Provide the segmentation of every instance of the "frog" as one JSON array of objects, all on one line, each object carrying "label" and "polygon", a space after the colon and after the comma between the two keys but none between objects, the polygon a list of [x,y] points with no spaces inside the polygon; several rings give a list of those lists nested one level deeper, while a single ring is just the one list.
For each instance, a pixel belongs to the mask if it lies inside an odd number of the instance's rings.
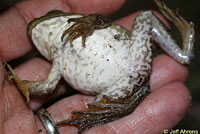
[{"label": "frog", "polygon": [[5,63],[9,73],[8,78],[13,80],[20,91],[25,97],[28,103],[30,99],[30,95],[39,95],[39,96],[53,92],[62,76],[71,87],[85,94],[96,95],[95,101],[89,104],[85,110],[72,112],[72,119],[67,119],[56,123],[57,128],[66,125],[74,125],[78,127],[78,133],[82,133],[92,127],[104,124],[121,118],[133,112],[138,105],[150,94],[150,87],[149,83],[152,67],[152,46],[155,41],[166,53],[178,62],[182,64],[189,64],[193,56],[194,36],[195,34],[193,22],[188,22],[176,12],[173,11],[165,5],[165,3],[158,0],[153,0],[165,18],[174,24],[180,32],[182,39],[182,45],[177,44],[173,37],[169,32],[168,28],[157,18],[151,10],[141,11],[137,16],[133,23],[132,31],[130,32],[119,25],[112,22],[109,17],[98,14],[93,14],[87,15],[72,13],[67,13],[60,11],[50,11],[45,15],[35,19],[29,23],[27,30],[29,36],[40,53],[47,59],[53,63],[47,79],[42,81],[21,81],[16,75],[9,64]]}]

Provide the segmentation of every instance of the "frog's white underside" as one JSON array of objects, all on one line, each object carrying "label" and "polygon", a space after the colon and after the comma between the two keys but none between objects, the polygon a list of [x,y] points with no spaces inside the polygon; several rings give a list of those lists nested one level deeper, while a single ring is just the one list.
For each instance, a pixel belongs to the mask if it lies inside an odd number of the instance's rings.
[{"label": "frog's white underside", "polygon": [[[81,37],[80,37],[73,41],[73,47],[70,46],[69,42],[65,42],[65,44],[61,41],[61,37],[64,30],[68,29],[73,23],[68,24],[67,20],[70,18],[81,17],[80,15],[72,15],[70,16],[66,16],[56,17],[51,19],[45,20],[38,24],[32,31],[32,39],[35,45],[42,55],[51,61],[57,59],[60,73],[68,83],[76,89],[80,91],[85,93],[96,94],[101,93],[107,95],[114,96],[115,98],[120,97],[125,97],[127,94],[127,92],[131,93],[134,86],[137,86],[138,82],[138,75],[142,75],[144,78],[149,75],[151,68],[151,48],[150,41],[151,37],[143,31],[149,31],[150,25],[150,19],[145,21],[141,26],[143,32],[139,28],[135,31],[130,40],[125,33],[121,33],[117,30],[113,28],[109,27],[104,29],[99,30],[95,30],[93,34],[86,38],[86,46],[84,49],[81,44]],[[141,19],[148,18],[152,12],[146,12],[147,15],[140,18]],[[121,35],[119,40],[114,39],[114,35]],[[141,36],[145,38],[145,40],[141,40]],[[145,57],[144,53],[147,53],[149,51]],[[65,40],[68,35],[66,35],[64,40]],[[144,57],[146,61],[144,63]]]}]

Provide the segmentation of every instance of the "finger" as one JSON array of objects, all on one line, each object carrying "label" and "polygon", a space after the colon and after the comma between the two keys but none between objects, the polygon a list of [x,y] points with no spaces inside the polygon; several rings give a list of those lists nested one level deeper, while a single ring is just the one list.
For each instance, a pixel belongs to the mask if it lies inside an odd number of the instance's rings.
[{"label": "finger", "polygon": [[[95,127],[90,129],[86,132],[87,134],[94,133],[96,134],[104,132],[106,134],[122,134],[127,133],[125,134],[140,133],[155,133],[153,134],[161,133],[165,129],[170,129],[182,119],[186,113],[188,108],[190,104],[191,99],[190,94],[187,89],[183,84],[178,82],[174,82],[163,87],[150,94],[136,109],[133,113],[120,119],[101,126]],[[67,119],[71,119],[71,111],[76,110],[80,110],[85,109],[87,104],[93,101],[94,97],[89,97],[82,95],[75,95],[68,98],[62,100],[51,106],[48,110],[55,122],[58,122]],[[74,134],[77,133],[77,128],[72,126],[65,126],[60,128],[59,129],[60,133],[65,134],[66,132]],[[38,124],[40,124],[39,128],[42,129],[42,125],[38,119]]]},{"label": "finger", "polygon": [[[0,16],[0,29],[1,33],[0,40],[0,56],[3,60],[8,61],[14,59],[23,55],[31,50],[32,48],[31,44],[27,36],[27,30],[26,32],[28,22],[29,22],[35,18],[43,15],[47,13],[48,11],[58,9],[56,10],[61,10],[69,12],[88,13],[93,13],[110,14],[114,12],[118,9],[124,4],[125,0],[109,0],[111,1],[103,0],[99,0],[98,2],[91,0],[84,0],[84,2],[80,3],[80,1],[74,0],[31,0],[27,1],[24,1],[17,4],[16,5],[5,12]],[[101,6],[104,5],[103,7]]]},{"label": "finger", "polygon": [[[47,109],[48,112],[51,116],[55,123],[61,121],[65,119],[70,119],[71,117],[71,112],[75,110],[84,110],[86,108],[87,104],[93,102],[94,100],[94,96],[89,96],[77,94],[72,96],[71,96],[61,100],[62,101],[59,101],[54,104]],[[72,126],[68,126],[60,128],[59,129],[60,134],[65,134],[66,132],[72,134],[77,134],[77,128]],[[41,123],[41,121],[37,119],[38,129],[38,130],[42,130],[44,133],[45,134],[45,130],[46,131]]]},{"label": "finger", "polygon": [[[29,109],[26,104],[24,100],[20,95],[20,94],[10,81],[8,83],[6,75],[5,70],[1,62],[0,63],[0,133],[30,133],[28,134],[36,133],[36,125],[34,121],[34,116],[32,110]],[[22,127],[22,126],[26,126],[27,127]]]},{"label": "finger", "polygon": [[163,86],[175,81],[185,82],[187,78],[188,74],[188,70],[185,66],[180,64],[176,61],[174,60],[170,57],[164,54],[158,56],[153,59],[152,73],[150,79],[151,92],[157,89],[162,87]]},{"label": "finger", "polygon": [[30,60],[21,65],[14,69],[14,72],[15,70],[17,76],[22,80],[35,81],[39,81],[44,80],[46,79],[51,68],[51,64],[46,60],[42,58],[34,58]]},{"label": "finger", "polygon": [[[20,109],[20,108],[24,109],[26,106],[23,100],[20,96],[20,94],[15,87],[11,81],[8,81],[8,79],[6,75],[6,72],[1,61],[0,62],[0,70],[1,68],[0,73],[0,97],[1,95],[0,99],[2,99],[2,101],[0,101],[0,102],[4,102],[5,103],[0,103],[1,104],[0,108],[4,107],[5,109],[5,105],[9,105],[10,110],[13,112],[14,112],[14,109],[10,109],[13,108],[16,106],[17,106],[21,105],[22,106],[18,108]],[[16,102],[20,104],[18,105],[16,105]],[[13,101],[16,100],[18,101]],[[9,113],[12,114],[14,113]]]},{"label": "finger", "polygon": [[[100,0],[96,1],[92,0],[84,0],[84,2],[80,4],[80,0],[68,0],[67,3],[67,4],[70,8],[72,12],[74,12],[81,13],[79,12],[86,14],[96,13],[105,14],[109,14],[113,13],[118,10],[118,9],[122,7],[122,5],[127,1],[125,0],[109,0],[111,1],[104,0]],[[91,9],[92,7],[92,11]]]}]

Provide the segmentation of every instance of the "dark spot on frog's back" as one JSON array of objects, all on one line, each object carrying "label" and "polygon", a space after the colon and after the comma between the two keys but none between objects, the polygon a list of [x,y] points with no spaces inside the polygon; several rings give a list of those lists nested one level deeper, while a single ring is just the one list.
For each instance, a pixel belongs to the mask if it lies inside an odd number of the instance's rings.
[{"label": "dark spot on frog's back", "polygon": [[85,67],[88,66],[88,63],[84,63],[84,64],[81,65]]},{"label": "dark spot on frog's back", "polygon": [[49,32],[49,36],[53,35],[52,34],[52,32]]},{"label": "dark spot on frog's back", "polygon": [[66,65],[65,67],[63,67],[64,70],[68,70],[67,69]]},{"label": "dark spot on frog's back", "polygon": [[76,50],[72,49],[71,52],[72,55],[75,55],[76,54]]},{"label": "dark spot on frog's back", "polygon": [[105,70],[103,69],[101,69],[99,74],[101,75]]},{"label": "dark spot on frog's back", "polygon": [[[85,77],[87,80],[90,75],[90,73],[85,73]],[[89,82],[90,81],[86,82],[89,83]]]},{"label": "dark spot on frog's back", "polygon": [[114,34],[114,39],[118,41],[120,41],[120,34],[116,34],[115,36]]}]

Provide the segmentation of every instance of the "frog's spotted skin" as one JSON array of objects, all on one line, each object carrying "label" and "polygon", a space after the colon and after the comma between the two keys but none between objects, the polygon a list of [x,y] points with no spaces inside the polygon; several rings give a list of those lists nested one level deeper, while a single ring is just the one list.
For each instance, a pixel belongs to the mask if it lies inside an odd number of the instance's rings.
[{"label": "frog's spotted skin", "polygon": [[[81,38],[76,39],[72,44],[76,44],[72,47],[68,44],[64,45],[60,38],[63,32],[72,25],[66,26],[65,22],[69,19],[68,16],[54,18],[50,20],[46,20],[38,24],[32,31],[32,39],[39,51],[42,51],[42,54],[50,59],[54,59],[57,57],[61,57],[59,64],[61,73],[65,79],[71,85],[76,89],[82,92],[92,94],[97,94],[101,93],[98,98],[99,101],[103,95],[109,96],[115,99],[122,98],[128,95],[132,94],[132,90],[136,90],[142,85],[144,81],[148,80],[149,74],[151,71],[151,54],[152,56],[151,47],[151,22],[152,11],[147,11],[141,13],[137,18],[134,25],[134,32],[131,36],[129,40],[116,40],[113,36],[119,34],[121,38],[128,38],[126,34],[121,34],[117,29],[113,28],[107,28],[95,31],[92,35],[88,37],[85,43],[87,48],[84,48],[80,45],[76,45],[81,42]],[[50,50],[48,49],[43,50],[49,46],[45,45],[51,45]],[[75,16],[70,16],[70,18],[78,17],[74,15]],[[57,53],[53,52],[57,50]]]},{"label": "frog's spotted skin", "polygon": [[[150,77],[152,60],[152,40],[156,41],[168,54],[181,63],[189,63],[191,59],[194,40],[194,30],[193,25],[185,20],[178,14],[173,12],[158,0],[154,0],[157,5],[165,17],[175,24],[181,33],[183,40],[183,50],[178,46],[166,29],[151,11],[142,11],[135,19],[131,33],[114,23],[106,27],[97,30],[90,26],[91,31],[85,30],[88,24],[93,24],[96,20],[93,22],[89,17],[78,14],[70,14],[57,11],[55,12],[51,12],[44,16],[33,21],[29,24],[28,31],[33,42],[42,55],[52,62],[52,68],[46,80],[37,82],[19,82],[19,80],[10,67],[6,64],[12,76],[18,87],[26,87],[30,90],[30,94],[41,95],[52,92],[59,81],[62,77],[74,88],[84,93],[97,95],[95,102],[88,105],[87,109],[83,111],[73,111],[73,119],[60,122],[56,125],[69,124],[76,125],[78,128],[80,133],[94,126],[100,125],[120,118],[132,112],[136,107],[149,93],[149,87],[147,83]],[[85,21],[85,17],[87,21],[86,24],[82,24],[83,28],[79,27],[79,21]],[[27,90],[20,89],[26,96]],[[69,23],[69,19],[78,21]],[[74,28],[73,24],[77,24],[78,27]],[[73,47],[69,43],[73,41]],[[84,34],[85,32],[92,35],[88,35]],[[74,35],[78,35],[76,40]],[[25,97],[29,100],[29,95]],[[86,40],[83,38],[86,36]]]}]

